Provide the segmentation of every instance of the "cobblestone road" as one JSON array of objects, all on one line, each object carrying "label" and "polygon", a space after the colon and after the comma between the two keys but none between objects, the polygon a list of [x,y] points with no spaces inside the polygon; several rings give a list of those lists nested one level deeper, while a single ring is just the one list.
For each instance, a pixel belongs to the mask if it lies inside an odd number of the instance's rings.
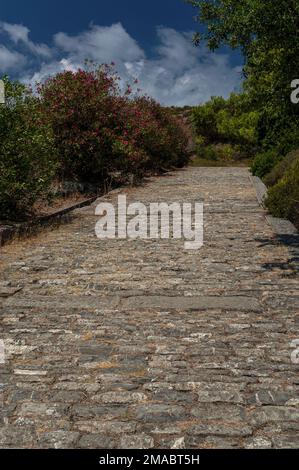
[{"label": "cobblestone road", "polygon": [[[289,262],[288,247],[278,244],[259,204],[247,170],[238,168],[199,168],[179,171],[165,177],[152,179],[145,187],[126,190],[129,201],[155,202],[162,201],[194,202],[203,200],[205,204],[205,246],[197,252],[185,251],[181,240],[161,241],[99,241],[94,234],[94,206],[76,211],[73,222],[52,231],[48,230],[29,240],[18,241],[1,249],[0,296],[0,339],[4,340],[6,363],[1,365],[1,394],[3,405],[1,413],[0,446],[24,448],[203,448],[235,447],[240,448],[299,447],[299,366],[291,362],[291,342],[299,338],[299,279]],[[112,194],[104,200],[114,201],[118,194]]]}]

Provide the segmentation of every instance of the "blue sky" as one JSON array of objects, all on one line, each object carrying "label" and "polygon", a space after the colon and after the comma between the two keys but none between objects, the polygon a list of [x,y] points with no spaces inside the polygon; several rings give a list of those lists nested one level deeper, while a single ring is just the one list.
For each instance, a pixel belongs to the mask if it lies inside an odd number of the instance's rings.
[{"label": "blue sky", "polygon": [[92,59],[98,63],[114,61],[124,82],[137,77],[144,92],[149,94],[164,104],[173,105],[195,104],[208,100],[212,94],[225,96],[240,87],[242,58],[228,49],[223,49],[212,55],[203,44],[199,49],[194,47],[191,40],[192,34],[197,26],[193,19],[195,10],[181,0],[115,0],[111,1],[97,0],[11,0],[1,5],[0,20],[0,74],[6,73],[27,83],[43,80],[48,76],[66,69],[74,70],[82,65],[86,58]]}]

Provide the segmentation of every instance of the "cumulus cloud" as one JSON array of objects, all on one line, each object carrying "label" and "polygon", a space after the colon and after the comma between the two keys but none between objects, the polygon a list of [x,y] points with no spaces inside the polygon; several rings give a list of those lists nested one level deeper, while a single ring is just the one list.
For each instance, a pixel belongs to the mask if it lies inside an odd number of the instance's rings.
[{"label": "cumulus cloud", "polygon": [[[163,104],[168,105],[191,105],[206,101],[213,95],[221,95],[225,97],[232,91],[240,86],[241,78],[241,67],[232,66],[229,55],[221,53],[211,54],[204,45],[196,49],[192,44],[192,32],[180,32],[170,28],[161,27],[157,28],[158,44],[154,52],[154,56],[149,58],[146,53],[128,33],[120,23],[109,26],[100,26],[92,24],[87,30],[73,36],[60,32],[54,35],[52,47],[42,44],[34,44],[29,38],[30,31],[23,25],[11,25],[7,23],[0,23],[0,31],[6,33],[14,47],[13,51],[5,48],[8,58],[12,54],[11,61],[13,65],[13,54],[19,54],[18,47],[22,44],[33,57],[28,57],[27,68],[24,64],[18,77],[27,82],[41,81],[51,75],[64,70],[74,70],[83,66],[86,59],[92,60],[98,64],[116,62],[118,70],[124,82],[138,78],[143,92],[152,96]],[[2,64],[0,48],[0,69]],[[10,63],[7,57],[6,67]]]},{"label": "cumulus cloud", "polygon": [[196,104],[206,101],[213,95],[220,95],[226,97],[234,90],[240,86],[242,67],[231,66],[229,55],[225,54],[212,54],[204,45],[196,49],[192,43],[192,33],[183,33],[167,28],[158,28],[158,35],[160,43],[157,49],[157,58],[140,64],[130,64],[130,74],[138,76],[142,85],[148,94],[152,95],[161,102],[170,105],[174,104],[179,106]]},{"label": "cumulus cloud", "polygon": [[31,53],[47,58],[51,57],[51,49],[47,45],[43,44],[36,44],[29,39],[30,30],[26,27],[22,25],[18,24],[12,24],[5,22],[0,22],[0,32],[6,34],[12,42],[16,45],[21,44],[27,48]]},{"label": "cumulus cloud", "polygon": [[37,83],[41,83],[49,77],[61,72],[66,71],[71,71],[75,72],[78,68],[82,67],[80,63],[74,64],[70,60],[66,59],[62,59],[59,61],[55,61],[47,63],[42,63],[38,70],[28,75],[29,74],[22,75],[20,78],[21,81],[29,85],[33,85]]},{"label": "cumulus cloud", "polygon": [[26,61],[24,56],[21,54],[15,51],[11,51],[6,47],[2,45],[0,45],[0,69],[3,73],[16,71],[18,68],[22,68],[25,64]]},{"label": "cumulus cloud", "polygon": [[63,51],[69,53],[70,58],[81,62],[87,59],[93,60],[100,63],[104,63],[114,61],[135,61],[146,57],[143,51],[138,45],[136,41],[128,34],[119,22],[109,27],[103,27],[92,25],[90,29],[76,36],[70,36],[64,33],[59,33],[54,36],[54,43]]}]

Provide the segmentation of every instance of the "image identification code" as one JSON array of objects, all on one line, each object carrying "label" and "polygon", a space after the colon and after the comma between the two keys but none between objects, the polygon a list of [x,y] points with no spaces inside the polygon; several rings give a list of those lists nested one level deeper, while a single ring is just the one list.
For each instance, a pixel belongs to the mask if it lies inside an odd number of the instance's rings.
[{"label": "image identification code", "polygon": [[129,468],[133,468],[135,464],[142,465],[154,465],[158,466],[163,465],[200,465],[200,455],[182,454],[146,454],[141,457],[125,456],[127,457],[113,456],[108,454],[99,459],[99,465],[115,465],[120,467]]}]

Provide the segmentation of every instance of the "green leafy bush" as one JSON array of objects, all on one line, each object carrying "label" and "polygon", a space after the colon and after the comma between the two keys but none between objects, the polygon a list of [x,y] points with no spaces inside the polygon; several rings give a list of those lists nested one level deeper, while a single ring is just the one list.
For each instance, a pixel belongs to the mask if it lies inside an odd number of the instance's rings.
[{"label": "green leafy bush", "polygon": [[201,135],[199,135],[195,137],[195,144],[196,154],[201,157],[204,158],[204,154],[208,146],[207,146],[205,137]]},{"label": "green leafy bush", "polygon": [[266,150],[271,149],[276,149],[279,154],[284,155],[288,154],[291,151],[299,147],[299,125],[298,106],[294,106],[294,114],[284,114],[283,110],[279,109],[275,112],[267,109],[260,113],[260,117],[258,127],[258,131],[259,135],[258,140],[260,146]]},{"label": "green leafy bush", "polygon": [[275,166],[279,161],[282,158],[277,154],[276,150],[268,150],[268,151],[257,154],[255,158],[251,168],[252,174],[261,178],[264,178]]},{"label": "green leafy bush", "polygon": [[216,147],[219,157],[219,159],[224,161],[225,162],[233,162],[233,161],[238,159],[238,155],[237,147],[230,144],[218,144]]},{"label": "green leafy bush", "polygon": [[203,136],[206,140],[207,144],[215,141],[218,139],[217,122],[217,116],[219,112],[224,108],[226,103],[224,99],[220,97],[213,97],[210,101],[200,106],[194,108],[192,114],[192,121],[195,132],[195,134],[199,136]]},{"label": "green leafy bush", "polygon": [[197,155],[201,158],[205,159],[209,161],[214,161],[214,162],[219,160],[219,153],[218,153],[216,148],[214,145],[210,144],[211,145],[201,145],[203,146],[197,145]]},{"label": "green leafy bush", "polygon": [[[234,0],[188,0],[197,10],[196,18],[200,25],[199,31],[194,38],[196,45],[205,39],[211,51],[227,45],[234,49],[240,48],[244,56],[243,74],[245,78],[243,88],[246,93],[229,100],[233,106],[226,105],[220,112],[221,121],[213,114],[213,126],[217,121],[219,137],[227,138],[233,143],[238,143],[245,152],[257,154],[252,167],[252,173],[261,177],[271,186],[268,202],[269,209],[276,215],[298,219],[298,192],[298,159],[288,153],[299,148],[299,106],[290,100],[291,82],[298,76],[299,64],[299,42],[294,40],[299,24],[299,3],[294,1],[280,1],[274,0],[260,1],[250,0],[246,1]],[[245,95],[249,98],[247,102],[242,100]],[[238,101],[242,108],[238,112]]]},{"label": "green leafy bush", "polygon": [[[203,147],[206,145],[219,145],[220,152],[218,158],[222,159],[221,149],[224,150],[224,159],[239,159],[252,157],[256,152],[258,141],[258,131],[259,113],[252,108],[249,96],[245,93],[238,94],[232,93],[228,101],[221,98],[213,98],[208,102],[203,105],[194,108],[192,115],[192,120],[195,133],[197,137],[197,154],[202,157],[204,151]],[[229,145],[226,150],[230,149],[225,152],[225,145]],[[202,143],[198,139],[203,139]]]},{"label": "green leafy bush", "polygon": [[244,146],[244,151],[248,151],[252,153],[257,144],[257,127],[259,116],[259,114],[255,111],[241,113],[240,115],[231,115],[229,110],[223,110],[218,113],[217,124],[217,129],[220,137],[224,140]]},{"label": "green leafy bush", "polygon": [[266,185],[270,187],[273,186],[279,182],[279,180],[283,178],[286,172],[290,169],[292,169],[299,160],[299,150],[291,152],[286,156],[271,170],[271,172],[265,176],[264,181]]},{"label": "green leafy bush", "polygon": [[51,129],[41,122],[41,116],[39,103],[37,99],[31,96],[24,86],[18,83],[9,81],[6,77],[5,81],[6,95],[6,103],[0,106],[0,219],[22,218],[31,211],[36,200],[46,196],[56,168],[56,162]]},{"label": "green leafy bush", "polygon": [[277,184],[270,188],[266,202],[267,206],[273,215],[277,217],[287,218],[293,221],[298,227],[299,223],[299,159],[285,174],[284,176]]},{"label": "green leafy bush", "polygon": [[216,147],[213,145],[207,145],[203,150],[202,154],[201,154],[204,159],[212,161],[218,161],[219,159],[219,154],[217,151]]}]

